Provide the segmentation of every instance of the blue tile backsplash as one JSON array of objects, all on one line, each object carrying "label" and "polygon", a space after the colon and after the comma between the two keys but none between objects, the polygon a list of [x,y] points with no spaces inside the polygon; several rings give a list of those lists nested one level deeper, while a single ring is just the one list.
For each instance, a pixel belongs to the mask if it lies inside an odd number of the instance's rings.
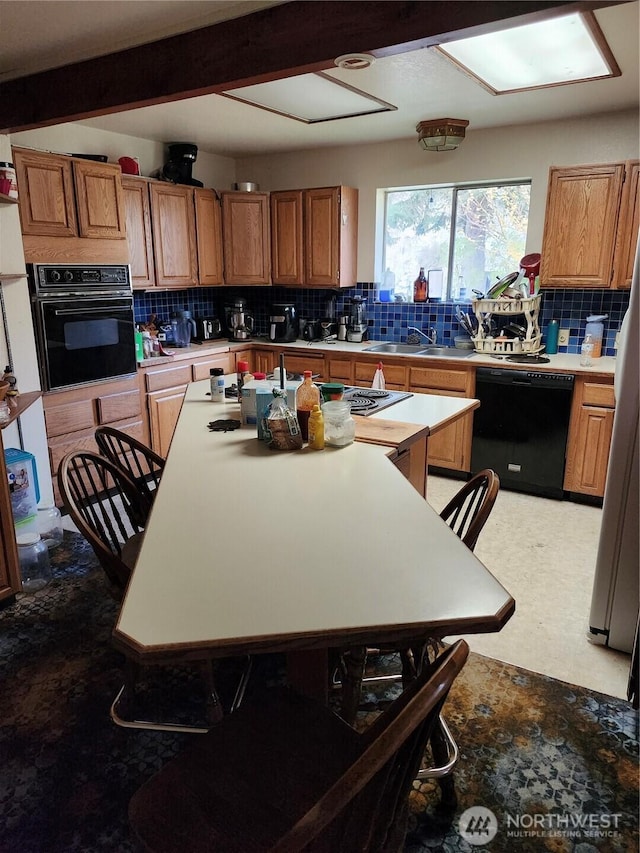
[{"label": "blue tile backsplash", "polygon": [[[245,296],[249,311],[254,315],[256,334],[267,336],[270,305],[275,302],[294,302],[299,317],[326,318],[328,305],[335,299],[335,317],[349,313],[349,298],[355,294],[366,298],[370,340],[406,341],[408,325],[426,330],[431,327],[436,329],[438,342],[453,345],[455,336],[464,334],[456,318],[457,310],[471,311],[471,303],[453,303],[449,302],[421,304],[377,302],[377,284],[360,282],[356,287],[340,290],[295,289],[278,287],[216,288],[195,288],[187,290],[134,293],[135,320],[144,323],[153,312],[164,321],[174,309],[189,309],[194,317],[221,316],[224,305],[238,295]],[[579,353],[584,334],[587,315],[606,314],[603,355],[616,355],[614,341],[629,302],[629,291],[561,289],[544,289],[542,293],[540,320],[544,343],[547,325],[551,319],[557,319],[561,329],[570,329],[569,346],[559,346],[560,353]]]}]

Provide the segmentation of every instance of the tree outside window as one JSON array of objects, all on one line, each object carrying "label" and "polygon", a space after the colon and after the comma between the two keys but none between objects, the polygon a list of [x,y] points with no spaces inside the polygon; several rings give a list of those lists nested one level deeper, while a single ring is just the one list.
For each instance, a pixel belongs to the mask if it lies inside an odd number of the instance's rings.
[{"label": "tree outside window", "polygon": [[[384,247],[385,288],[394,281],[396,299],[409,302],[413,300],[413,283],[422,266],[431,280],[430,299],[469,301],[476,295],[473,291],[485,293],[496,280],[519,268],[519,261],[525,253],[530,194],[530,181],[506,184],[424,188],[405,190],[391,190],[386,193]],[[442,284],[439,293],[432,284],[440,280]]]}]

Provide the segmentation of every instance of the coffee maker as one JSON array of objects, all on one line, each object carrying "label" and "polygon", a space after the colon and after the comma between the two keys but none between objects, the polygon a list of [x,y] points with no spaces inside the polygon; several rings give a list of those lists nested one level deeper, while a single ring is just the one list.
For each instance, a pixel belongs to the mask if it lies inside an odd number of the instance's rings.
[{"label": "coffee maker", "polygon": [[237,297],[234,302],[225,305],[225,326],[230,339],[236,341],[245,341],[249,339],[253,333],[254,325],[254,319],[252,315],[248,313],[246,301],[243,297]]},{"label": "coffee maker", "polygon": [[197,158],[198,149],[196,145],[189,143],[173,143],[168,146],[169,152],[169,161],[163,166],[161,177],[165,180],[178,184],[182,184],[199,187],[204,187],[202,182],[192,178],[192,167]]},{"label": "coffee maker", "polygon": [[350,313],[348,321],[346,335],[349,342],[361,342],[367,339],[368,326],[367,325],[365,299],[360,296],[352,296],[351,301]]},{"label": "coffee maker", "polygon": [[299,326],[295,306],[291,303],[274,303],[271,307],[269,319],[269,340],[278,343],[283,343],[295,341],[298,336]]}]

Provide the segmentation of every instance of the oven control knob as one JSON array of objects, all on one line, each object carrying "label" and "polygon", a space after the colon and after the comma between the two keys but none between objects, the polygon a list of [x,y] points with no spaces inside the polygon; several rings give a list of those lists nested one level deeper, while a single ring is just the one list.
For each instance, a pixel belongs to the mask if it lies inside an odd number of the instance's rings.
[{"label": "oven control knob", "polygon": [[73,272],[70,270],[65,270],[64,275],[64,277],[65,281],[69,282],[73,280]]},{"label": "oven control knob", "polygon": [[55,270],[54,270],[50,272],[50,277],[52,281],[56,282],[60,281],[61,276],[60,275],[59,271]]}]

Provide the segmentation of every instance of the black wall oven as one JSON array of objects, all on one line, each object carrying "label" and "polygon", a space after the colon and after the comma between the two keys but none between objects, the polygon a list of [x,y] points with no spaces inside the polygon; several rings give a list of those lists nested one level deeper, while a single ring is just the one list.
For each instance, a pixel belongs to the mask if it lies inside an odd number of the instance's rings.
[{"label": "black wall oven", "polygon": [[29,266],[28,270],[41,379],[43,390],[50,391],[135,374],[137,367],[135,350],[133,296],[128,265],[104,265],[100,266],[35,264]]}]

